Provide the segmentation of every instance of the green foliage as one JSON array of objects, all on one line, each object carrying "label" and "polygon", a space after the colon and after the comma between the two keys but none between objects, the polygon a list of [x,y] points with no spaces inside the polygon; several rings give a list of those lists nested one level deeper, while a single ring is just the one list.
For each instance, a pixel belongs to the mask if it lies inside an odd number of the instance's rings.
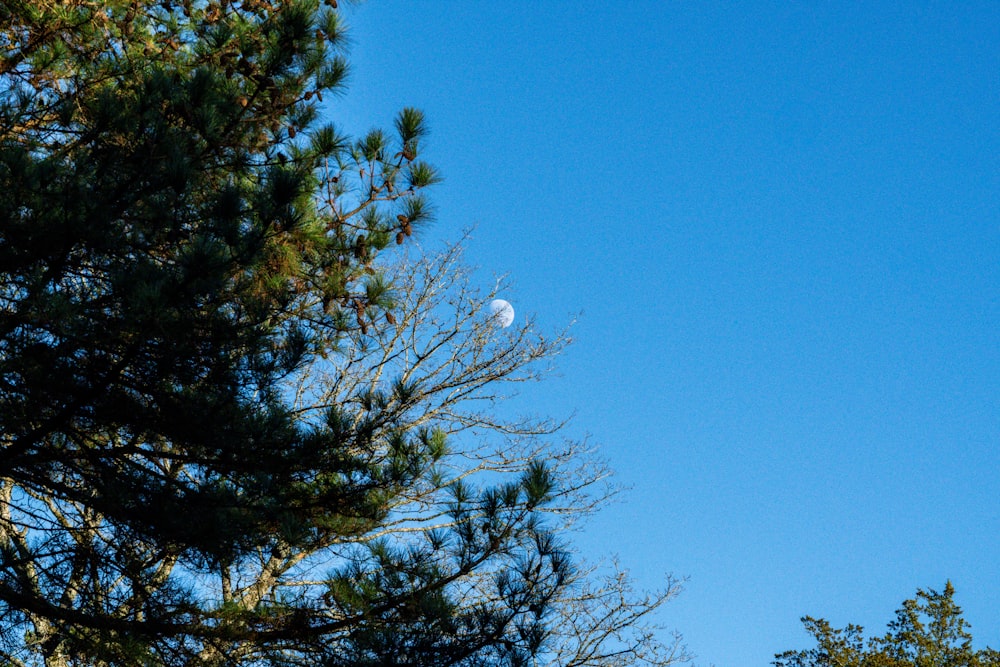
[{"label": "green foliage", "polygon": [[[535,377],[531,366],[558,351],[564,339],[538,337],[527,327],[508,337],[480,315],[482,299],[466,290],[454,256],[412,262],[385,255],[433,218],[421,191],[441,178],[419,155],[428,130],[421,112],[403,108],[390,131],[376,129],[355,140],[319,120],[346,76],[345,29],[334,2],[311,0],[31,0],[0,4],[0,534],[0,660],[20,665],[524,665],[546,658],[606,665],[627,654],[654,664],[668,664],[672,653],[599,650],[673,593],[632,600],[623,586],[590,593],[557,537],[559,521],[595,507],[584,491],[602,475],[537,443],[549,427],[501,420],[490,414],[499,383]],[[473,443],[500,438],[495,450],[454,439],[471,431]],[[635,647],[653,646],[645,626],[636,626]]]},{"label": "green foliage", "polygon": [[904,601],[885,635],[872,637],[865,641],[862,627],[850,624],[843,629],[835,629],[827,621],[810,617],[802,618],[806,629],[816,641],[816,648],[799,651],[788,651],[775,656],[774,667],[994,667],[1000,664],[1000,652],[988,648],[978,651],[972,648],[972,636],[968,631],[969,625],[962,616],[962,611],[954,601],[954,588],[949,581],[943,591],[918,590],[915,598]]},{"label": "green foliage", "polygon": [[[8,5],[0,27],[6,45],[0,88],[0,271],[3,275],[3,430],[6,440],[2,473],[48,489],[66,474],[82,483],[61,493],[90,504],[138,533],[187,540],[185,514],[170,498],[203,496],[197,486],[148,470],[155,456],[197,457],[233,496],[227,504],[259,502],[268,512],[225,513],[233,529],[204,534],[199,550],[223,558],[265,541],[275,522],[296,522],[295,516],[276,517],[289,499],[247,493],[246,441],[265,443],[274,478],[299,476],[306,436],[290,423],[271,387],[350,328],[341,311],[354,312],[353,325],[366,333],[378,310],[392,307],[391,290],[372,262],[395,231],[378,208],[398,201],[407,211],[410,192],[388,192],[403,159],[390,164],[383,155],[393,141],[378,130],[362,141],[364,170],[381,170],[382,181],[349,205],[334,186],[347,181],[348,141],[329,125],[312,128],[321,94],[341,86],[346,65],[340,50],[345,35],[337,13],[314,2],[43,2]],[[75,437],[54,458],[49,441],[68,430],[115,434],[146,452],[147,464],[123,471],[114,456],[79,457]],[[417,111],[403,111],[398,145],[406,152],[424,130]],[[138,487],[172,509],[162,514],[141,511],[127,498]],[[368,213],[368,235],[354,235],[350,212]],[[144,444],[148,433],[157,433],[159,446]],[[91,443],[88,451],[104,451],[110,446]]]}]

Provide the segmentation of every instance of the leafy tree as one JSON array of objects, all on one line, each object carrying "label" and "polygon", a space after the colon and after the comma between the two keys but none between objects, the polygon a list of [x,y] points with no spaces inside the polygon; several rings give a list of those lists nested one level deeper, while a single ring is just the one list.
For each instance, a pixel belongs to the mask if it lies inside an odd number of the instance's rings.
[{"label": "leafy tree", "polygon": [[942,592],[931,590],[918,590],[915,598],[904,601],[894,620],[889,623],[886,634],[865,640],[862,627],[850,624],[843,629],[835,629],[825,620],[806,617],[802,619],[807,631],[816,639],[816,648],[799,651],[788,651],[777,655],[773,664],[777,667],[991,667],[1000,665],[1000,653],[992,649],[974,650],[968,624],[962,616],[962,611],[953,599],[955,590],[949,581]]},{"label": "leafy tree", "polygon": [[320,120],[321,105],[345,80],[344,30],[334,2],[307,0],[16,0],[0,5],[0,655],[11,665],[377,665],[668,664],[682,657],[674,642],[662,646],[646,618],[677,589],[636,595],[623,572],[594,570],[573,561],[559,534],[604,499],[603,474],[576,445],[546,445],[559,424],[500,418],[496,406],[509,384],[535,378],[567,339],[537,335],[530,323],[502,332],[480,313],[484,296],[472,289],[455,246],[435,256],[388,254],[431,217],[421,192],[439,178],[421,156],[426,130],[421,112],[404,108],[390,132],[375,130],[353,141]]}]

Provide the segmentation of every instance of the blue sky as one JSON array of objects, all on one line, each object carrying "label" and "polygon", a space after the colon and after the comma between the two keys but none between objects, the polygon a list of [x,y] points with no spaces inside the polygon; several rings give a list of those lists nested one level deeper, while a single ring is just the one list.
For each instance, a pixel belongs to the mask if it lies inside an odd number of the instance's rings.
[{"label": "blue sky", "polygon": [[582,313],[558,376],[530,391],[533,404],[558,417],[576,412],[567,434],[593,437],[630,492],[575,537],[587,554],[617,552],[643,585],[654,587],[666,571],[690,577],[684,595],[666,607],[661,620],[684,635],[700,666],[766,666],[775,652],[809,645],[798,619],[805,613],[881,631],[900,602],[921,587],[941,588],[951,578],[979,646],[1000,647],[1000,247],[1000,6],[995,3],[768,3],[419,0],[374,0],[345,10],[353,37],[351,89],[336,103],[332,118],[354,132],[385,124],[402,105],[423,108],[433,129],[425,153],[447,177],[433,195],[439,219],[421,241],[456,240],[464,228],[476,226],[467,257],[487,275],[507,273],[517,287],[507,298],[554,330]]}]

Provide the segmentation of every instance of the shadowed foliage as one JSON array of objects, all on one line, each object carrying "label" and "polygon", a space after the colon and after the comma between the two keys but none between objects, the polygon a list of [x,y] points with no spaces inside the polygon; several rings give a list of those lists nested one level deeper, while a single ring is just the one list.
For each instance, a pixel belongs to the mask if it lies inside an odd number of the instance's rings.
[{"label": "shadowed foliage", "polygon": [[421,191],[440,179],[421,156],[427,130],[421,112],[404,108],[389,130],[349,139],[320,118],[345,79],[344,30],[335,2],[300,0],[28,0],[0,5],[0,656],[11,665],[380,665],[667,664],[680,657],[675,644],[661,645],[644,619],[677,590],[634,596],[620,570],[599,573],[572,561],[559,532],[602,500],[602,469],[589,465],[579,445],[549,445],[557,424],[503,419],[494,410],[508,383],[532,379],[567,340],[539,335],[529,323],[502,332],[486,318],[453,246],[439,255],[405,255],[414,232],[431,217]]}]

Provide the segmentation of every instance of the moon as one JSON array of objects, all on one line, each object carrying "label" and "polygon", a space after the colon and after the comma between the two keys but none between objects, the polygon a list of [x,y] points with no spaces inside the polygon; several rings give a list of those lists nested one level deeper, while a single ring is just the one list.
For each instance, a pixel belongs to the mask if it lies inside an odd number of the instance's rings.
[{"label": "moon", "polygon": [[515,314],[514,309],[508,301],[501,299],[494,299],[489,305],[491,316],[501,328],[507,328],[512,324]]}]

